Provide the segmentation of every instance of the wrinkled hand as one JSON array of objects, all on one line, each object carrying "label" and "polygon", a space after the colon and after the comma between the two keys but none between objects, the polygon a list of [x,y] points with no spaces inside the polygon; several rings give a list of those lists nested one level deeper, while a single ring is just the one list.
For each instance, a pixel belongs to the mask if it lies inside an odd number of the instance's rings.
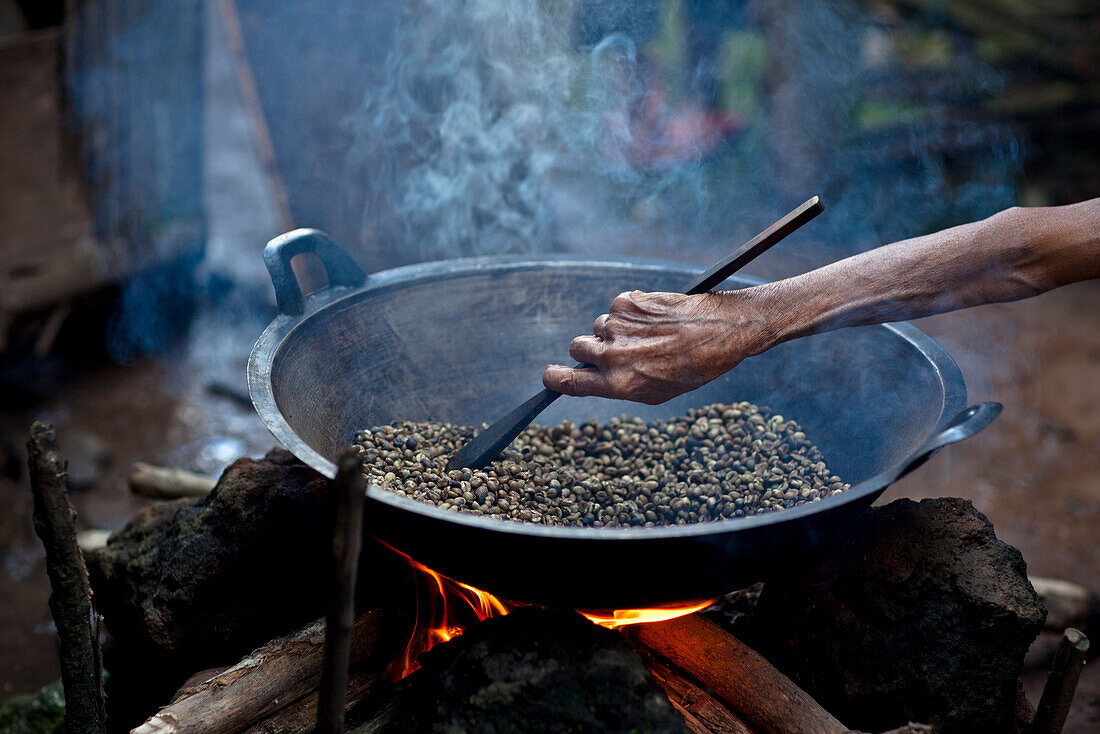
[{"label": "wrinkled hand", "polygon": [[688,295],[659,292],[630,291],[615,297],[608,312],[596,319],[592,335],[578,336],[570,345],[570,357],[595,367],[575,369],[560,365],[550,365],[544,370],[543,383],[547,388],[573,396],[597,396],[657,404],[694,389],[725,373],[745,358],[764,350],[769,344],[769,333],[764,319],[743,291]]}]

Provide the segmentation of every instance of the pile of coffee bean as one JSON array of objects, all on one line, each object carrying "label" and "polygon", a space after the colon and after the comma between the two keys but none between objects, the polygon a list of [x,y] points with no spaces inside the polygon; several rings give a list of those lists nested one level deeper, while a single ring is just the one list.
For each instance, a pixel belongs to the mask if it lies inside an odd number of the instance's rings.
[{"label": "pile of coffee bean", "polygon": [[605,527],[678,525],[750,516],[815,501],[850,488],[838,477],[830,473],[821,454],[796,423],[745,402],[730,405],[714,404],[673,419],[649,424],[626,415],[602,425],[592,420],[577,426],[568,421],[553,427],[529,426],[496,461],[483,469],[446,471],[447,460],[475,434],[475,429],[436,422],[399,422],[358,432],[356,440],[369,482],[405,497],[430,503],[445,510],[473,513],[501,519],[553,525]]}]

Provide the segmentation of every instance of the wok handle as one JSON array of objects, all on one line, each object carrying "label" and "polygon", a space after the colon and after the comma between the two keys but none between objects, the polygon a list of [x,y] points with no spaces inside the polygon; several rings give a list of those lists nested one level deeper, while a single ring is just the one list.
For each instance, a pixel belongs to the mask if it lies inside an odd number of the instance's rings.
[{"label": "wok handle", "polygon": [[997,402],[984,402],[966,408],[952,419],[942,431],[932,437],[910,457],[904,461],[897,471],[893,481],[900,479],[920,466],[938,451],[946,446],[963,440],[976,434],[985,428],[998,416],[1004,406]]},{"label": "wok handle", "polygon": [[301,315],[304,310],[304,296],[291,267],[291,259],[295,256],[306,252],[315,254],[324,266],[330,286],[360,287],[365,281],[367,276],[347,253],[330,236],[319,230],[302,228],[290,231],[271,240],[264,249],[263,258],[273,284],[280,313],[293,316]]}]

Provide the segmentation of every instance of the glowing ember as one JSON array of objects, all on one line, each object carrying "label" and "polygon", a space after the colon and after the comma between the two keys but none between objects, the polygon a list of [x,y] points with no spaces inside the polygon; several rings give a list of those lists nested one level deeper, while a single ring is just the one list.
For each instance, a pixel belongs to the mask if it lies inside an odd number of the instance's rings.
[{"label": "glowing ember", "polygon": [[672,607],[613,610],[608,612],[598,611],[578,611],[593,623],[606,628],[613,629],[632,624],[647,623],[665,621],[696,612],[706,608],[717,600],[712,599],[696,603]]}]

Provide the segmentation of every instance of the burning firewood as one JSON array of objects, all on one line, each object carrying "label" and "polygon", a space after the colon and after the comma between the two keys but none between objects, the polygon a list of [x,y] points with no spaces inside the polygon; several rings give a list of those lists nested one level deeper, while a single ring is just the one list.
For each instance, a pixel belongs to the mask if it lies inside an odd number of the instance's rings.
[{"label": "burning firewood", "polygon": [[643,646],[636,646],[636,650],[641,656],[648,670],[665,692],[673,706],[679,711],[694,734],[753,734],[757,731],[704,688]]},{"label": "burning firewood", "polygon": [[[471,709],[471,685],[476,689],[482,664],[489,680],[481,682],[495,692],[503,683],[533,686],[532,692],[546,687],[525,678],[531,670],[559,670],[558,678],[593,674],[607,685],[607,663],[630,664],[606,639],[599,645],[584,630],[562,613],[529,608],[470,629],[466,641],[442,648],[442,658],[398,682],[390,674],[409,630],[404,620],[376,611],[359,617],[352,630],[352,649],[345,708],[359,725],[353,731],[396,732],[427,723],[434,714],[423,708],[430,701],[448,716],[494,716],[505,703],[486,700]],[[624,635],[692,734],[754,734],[802,732],[846,734],[850,731],[799,687],[731,635],[696,613],[672,620],[628,626]],[[318,621],[292,634],[270,642],[228,670],[177,694],[177,698],[131,734],[182,734],[189,731],[216,734],[300,734],[316,730],[325,622]],[[888,734],[929,734],[929,727],[911,723]],[[622,669],[624,691],[638,683]],[[520,668],[509,673],[503,661],[515,659]],[[589,693],[591,704],[607,694]],[[546,696],[559,698],[557,683]],[[570,707],[570,716],[586,714]],[[525,697],[526,705],[544,706]],[[640,695],[636,687],[626,698]]]},{"label": "burning firewood", "polygon": [[660,654],[698,680],[765,734],[793,734],[799,732],[842,734],[849,730],[792,681],[776,669],[761,656],[713,623],[696,613],[663,622],[625,627],[627,638]]}]

